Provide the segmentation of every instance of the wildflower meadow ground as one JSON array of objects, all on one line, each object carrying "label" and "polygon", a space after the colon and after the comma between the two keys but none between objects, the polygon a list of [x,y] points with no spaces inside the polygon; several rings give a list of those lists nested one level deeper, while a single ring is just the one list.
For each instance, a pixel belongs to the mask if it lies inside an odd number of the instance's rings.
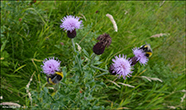
[{"label": "wildflower meadow ground", "polygon": [[186,109],[186,95],[185,52],[185,10],[186,6],[184,1],[39,1],[35,0],[29,1],[1,1],[1,74],[0,78],[1,82],[1,86],[0,103],[1,109],[11,108],[18,109],[36,109],[40,110],[47,109],[127,109]]}]

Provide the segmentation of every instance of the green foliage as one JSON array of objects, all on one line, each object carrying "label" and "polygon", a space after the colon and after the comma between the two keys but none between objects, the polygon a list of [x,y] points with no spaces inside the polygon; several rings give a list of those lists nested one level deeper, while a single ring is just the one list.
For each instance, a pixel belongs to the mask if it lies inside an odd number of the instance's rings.
[{"label": "green foliage", "polygon": [[[40,1],[30,4],[30,1],[1,1],[1,55],[0,59],[1,63],[1,96],[3,96],[2,102],[12,102],[17,103],[29,109],[115,109],[171,109],[171,107],[175,109],[185,109],[186,104],[183,98],[186,90],[185,79],[185,18],[185,2],[175,1],[155,1],[151,2],[141,1],[47,1],[49,2]],[[124,80],[108,73],[108,69],[114,56],[120,54],[125,54],[128,58],[133,56],[132,49],[142,45],[146,42],[152,45],[153,55],[149,60],[147,65],[144,66],[137,63],[135,66],[131,77]],[[41,73],[42,60],[49,57],[56,57],[60,60],[64,77],[58,85],[53,86],[46,84],[46,78],[45,74]],[[72,15],[80,17],[84,25],[82,29],[77,30],[77,35],[73,40],[74,46],[64,31],[60,28],[61,20],[65,15]],[[112,37],[112,42],[108,49],[107,47],[101,56],[95,56],[92,49],[97,41],[96,38],[100,35],[106,33]],[[110,20],[106,15],[108,13],[113,15],[118,27],[118,32],[114,32],[113,26]],[[30,99],[27,90],[31,93],[32,100]],[[32,77],[29,88],[26,87]],[[78,44],[81,48],[81,51],[78,50]],[[149,37],[155,35],[160,37]],[[160,33],[165,33],[161,37]]]},{"label": "green foliage", "polygon": [[98,34],[97,35],[98,31],[94,31],[93,33],[92,28],[93,26],[92,22],[89,26],[89,23],[86,27],[86,28],[81,29],[77,31],[77,36],[79,36],[75,39],[75,43],[76,42],[81,45],[82,43],[83,45],[82,46],[85,50],[89,50],[89,54],[91,52],[93,47],[96,43],[97,42],[96,39],[99,35]]},{"label": "green foliage", "polygon": [[[104,82],[103,81],[95,80],[95,75],[96,69],[92,68],[90,65],[90,60],[86,60],[85,58],[81,59],[81,57],[85,57],[85,53],[87,59],[91,59],[91,55],[90,57],[87,52],[84,48],[82,52],[76,52],[79,54],[75,55],[74,54],[74,59],[77,59],[73,62],[73,66],[70,71],[66,73],[66,68],[65,66],[62,70],[65,77],[59,85],[55,86],[54,87],[55,90],[57,86],[57,90],[53,93],[51,94],[56,94],[52,96],[49,94],[49,90],[45,87],[36,91],[32,93],[32,101],[31,99],[33,105],[37,105],[34,107],[31,108],[33,109],[48,109],[46,108],[55,109],[59,109],[57,108],[64,109],[76,108],[87,109],[97,109],[104,108],[104,106],[99,106],[98,103],[101,98],[99,98],[95,97],[94,92],[99,93],[101,94],[102,90],[105,86]],[[98,59],[94,61],[94,65],[99,63],[99,59]]]}]

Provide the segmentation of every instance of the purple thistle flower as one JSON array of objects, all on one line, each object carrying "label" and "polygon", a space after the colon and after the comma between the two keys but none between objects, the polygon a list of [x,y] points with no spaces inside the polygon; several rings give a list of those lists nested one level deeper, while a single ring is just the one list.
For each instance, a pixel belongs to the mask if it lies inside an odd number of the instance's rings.
[{"label": "purple thistle flower", "polygon": [[125,58],[127,57],[124,55],[121,56],[120,54],[119,57],[115,56],[115,57],[116,58],[111,60],[115,63],[112,63],[109,69],[109,72],[114,75],[115,74],[121,76],[123,76],[124,80],[126,77],[132,76],[129,74],[132,73],[131,61]]},{"label": "purple thistle flower", "polygon": [[75,30],[76,29],[77,29],[81,28],[82,24],[81,26],[82,22],[83,21],[79,21],[79,18],[71,15],[65,17],[60,21],[62,21],[62,25],[61,23],[60,28],[65,28],[63,29],[71,32]]},{"label": "purple thistle flower", "polygon": [[53,74],[57,71],[59,71],[59,69],[61,61],[57,60],[59,59],[55,60],[54,58],[55,57],[51,58],[47,59],[47,58],[43,61],[43,65],[41,65],[42,69],[43,69],[43,73],[47,74],[48,75]]},{"label": "purple thistle flower", "polygon": [[138,62],[139,60],[140,64],[144,64],[144,65],[148,62],[148,58],[144,55],[146,54],[143,50],[138,48],[133,48],[135,49],[131,49],[133,50],[133,54],[134,54]]}]

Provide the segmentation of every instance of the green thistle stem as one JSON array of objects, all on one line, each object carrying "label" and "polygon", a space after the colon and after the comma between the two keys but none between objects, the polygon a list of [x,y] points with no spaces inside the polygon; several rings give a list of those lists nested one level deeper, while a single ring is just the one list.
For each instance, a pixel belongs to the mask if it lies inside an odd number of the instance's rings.
[{"label": "green thistle stem", "polygon": [[73,39],[71,39],[74,51],[76,53],[75,45]]},{"label": "green thistle stem", "polygon": [[77,56],[78,54],[75,48],[75,45],[73,39],[71,39],[73,47],[75,53],[77,53],[77,55],[75,55],[75,59],[78,64],[79,68],[82,74],[81,64]]},{"label": "green thistle stem", "polygon": [[109,71],[95,66],[93,66],[93,60],[95,59],[96,55],[97,54],[93,53],[92,58],[90,63],[90,67],[97,69],[102,71],[109,72]]},{"label": "green thistle stem", "polygon": [[96,56],[95,52],[94,54],[93,52],[92,58],[90,63],[92,66],[93,61]]},{"label": "green thistle stem", "polygon": [[91,67],[102,71],[109,72],[109,71],[95,66],[91,65]]}]

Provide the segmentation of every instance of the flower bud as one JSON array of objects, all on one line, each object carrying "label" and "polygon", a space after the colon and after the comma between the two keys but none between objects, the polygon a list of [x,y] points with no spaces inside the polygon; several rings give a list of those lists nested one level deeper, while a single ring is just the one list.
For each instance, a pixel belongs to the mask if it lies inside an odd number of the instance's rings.
[{"label": "flower bud", "polygon": [[95,44],[93,48],[93,52],[97,55],[99,55],[103,53],[105,49],[105,45],[104,47],[103,44],[99,42]]},{"label": "flower bud", "polygon": [[67,30],[67,35],[69,38],[73,38],[76,37],[76,31],[75,28],[72,32],[68,31]]},{"label": "flower bud", "polygon": [[109,70],[110,74],[115,75],[116,75],[116,72],[112,72],[114,71],[114,67],[112,63],[109,68]]}]

